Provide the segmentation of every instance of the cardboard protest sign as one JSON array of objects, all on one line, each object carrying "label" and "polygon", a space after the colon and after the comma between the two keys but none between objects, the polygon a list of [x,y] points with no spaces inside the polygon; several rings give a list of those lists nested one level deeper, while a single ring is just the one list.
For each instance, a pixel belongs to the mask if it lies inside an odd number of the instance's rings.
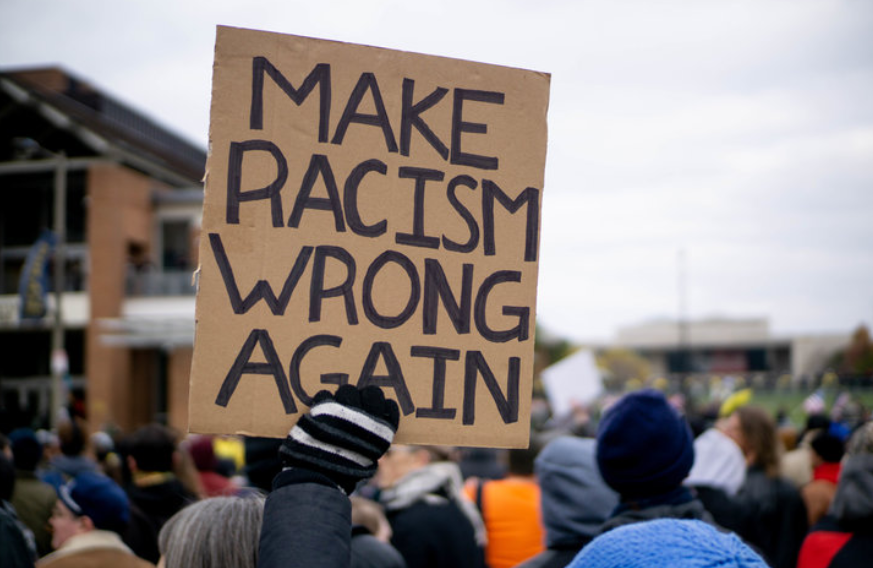
[{"label": "cardboard protest sign", "polygon": [[542,73],[321,40],[219,26],[216,40],[208,163],[200,251],[200,272],[189,414],[191,431],[284,437],[318,391],[346,383],[378,386],[399,403],[402,415],[397,442],[512,447],[527,445],[532,377],[539,231],[545,157],[549,76]]}]

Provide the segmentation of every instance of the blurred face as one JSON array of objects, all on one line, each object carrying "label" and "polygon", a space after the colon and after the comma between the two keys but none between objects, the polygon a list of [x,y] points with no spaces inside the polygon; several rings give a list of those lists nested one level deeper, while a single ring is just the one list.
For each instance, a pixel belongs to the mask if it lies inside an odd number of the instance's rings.
[{"label": "blurred face", "polygon": [[61,500],[57,500],[52,515],[49,520],[52,530],[52,547],[56,549],[60,548],[67,540],[73,536],[87,532],[87,527],[83,518],[75,515],[70,509],[65,506]]},{"label": "blurred face", "polygon": [[398,445],[394,445],[383,455],[378,464],[377,481],[379,488],[388,488],[393,486],[408,473],[420,468],[425,464],[421,455],[423,451],[408,446]]},{"label": "blurred face", "polygon": [[721,423],[721,429],[726,435],[733,439],[742,451],[746,458],[747,464],[750,463],[751,457],[748,449],[748,445],[743,432],[738,414],[734,413]]}]

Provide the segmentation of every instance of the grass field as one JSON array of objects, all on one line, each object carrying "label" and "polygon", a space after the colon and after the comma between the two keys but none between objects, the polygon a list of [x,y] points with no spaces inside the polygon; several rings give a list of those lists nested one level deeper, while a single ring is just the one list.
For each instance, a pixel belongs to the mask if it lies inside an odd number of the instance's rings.
[{"label": "grass field", "polygon": [[[797,427],[802,427],[806,420],[806,413],[803,407],[803,402],[813,391],[793,391],[760,391],[754,392],[750,404],[762,406],[775,415],[781,409],[788,413],[789,418]],[[858,401],[868,410],[873,408],[873,389],[859,389],[849,391],[854,401]],[[829,411],[833,403],[841,391],[834,389],[824,389],[825,408]]]}]

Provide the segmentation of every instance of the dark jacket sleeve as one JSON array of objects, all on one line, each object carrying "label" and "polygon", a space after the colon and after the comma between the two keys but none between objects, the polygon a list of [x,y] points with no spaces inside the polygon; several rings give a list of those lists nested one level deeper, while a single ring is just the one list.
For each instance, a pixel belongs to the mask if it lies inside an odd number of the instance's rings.
[{"label": "dark jacket sleeve", "polygon": [[302,567],[347,568],[350,562],[351,517],[351,506],[348,497],[334,484],[322,476],[298,470],[287,470],[276,476],[273,489],[266,501],[259,547],[258,568]]},{"label": "dark jacket sleeve", "polygon": [[4,511],[0,511],[0,566],[7,568],[32,568],[34,564],[33,554],[28,546],[26,538],[13,518]]}]

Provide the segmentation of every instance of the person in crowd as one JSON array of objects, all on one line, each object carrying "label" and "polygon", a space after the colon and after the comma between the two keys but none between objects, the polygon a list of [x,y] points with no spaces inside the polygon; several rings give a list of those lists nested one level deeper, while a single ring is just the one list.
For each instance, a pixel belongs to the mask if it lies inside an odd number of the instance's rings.
[{"label": "person in crowd", "polygon": [[546,445],[535,461],[535,472],[541,488],[541,514],[545,529],[545,542],[547,549],[540,554],[520,564],[518,568],[563,568],[574,558],[576,554],[598,534],[602,524],[618,505],[619,497],[602,479],[596,463],[596,442],[592,439],[585,439],[562,435]]},{"label": "person in crowd", "polygon": [[745,541],[759,549],[773,568],[795,568],[798,551],[808,528],[806,510],[799,492],[792,484],[780,477],[779,445],[775,421],[765,410],[752,406],[743,406],[736,410],[723,425],[725,433],[733,439],[743,452],[747,466],[746,480],[737,495],[736,500],[744,518],[738,526],[733,527]]},{"label": "person in crowd", "polygon": [[836,491],[828,513],[807,535],[800,551],[797,568],[852,568],[868,565],[873,557],[873,422],[868,422],[857,429],[848,442]]},{"label": "person in crowd", "polygon": [[690,487],[719,525],[734,530],[743,522],[742,510],[737,507],[734,498],[745,481],[746,473],[745,457],[736,442],[717,428],[709,428],[694,440],[695,457],[694,464],[683,484]]},{"label": "person in crowd", "polygon": [[264,513],[264,498],[259,496],[225,496],[205,499],[181,509],[164,524],[159,534],[160,566],[167,568],[255,568],[258,564],[258,548]]},{"label": "person in crowd", "polygon": [[844,452],[844,444],[840,438],[827,432],[820,432],[812,441],[810,445],[813,471],[813,480],[800,489],[807,510],[809,527],[815,525],[827,512],[835,494],[841,467],[841,462]]},{"label": "person in crowd", "polygon": [[188,440],[187,448],[198,474],[201,487],[206,497],[229,496],[238,493],[239,488],[232,480],[218,472],[218,460],[215,455],[212,436],[196,436]]},{"label": "person in crowd", "polygon": [[50,522],[53,534],[52,545],[56,550],[38,561],[37,568],[70,568],[86,566],[94,568],[145,568],[154,566],[135,555],[123,542],[120,536],[129,521],[129,503],[124,491],[106,475],[90,472],[82,472],[74,479],[58,489],[58,499]]},{"label": "person in crowd", "polygon": [[38,479],[35,471],[42,457],[43,449],[33,430],[22,428],[14,431],[10,434],[15,468],[15,487],[11,501],[20,519],[33,533],[36,545],[37,552],[40,557],[48,554],[52,551],[51,538],[48,521],[52,514],[57,498],[56,490],[50,485]]},{"label": "person in crowd", "polygon": [[393,445],[379,462],[377,481],[381,489],[379,499],[384,507],[393,531],[392,543],[403,556],[408,566],[419,568],[480,568],[483,563],[483,550],[486,540],[484,525],[476,507],[462,495],[463,488],[460,470],[456,464],[446,459],[447,455],[436,447]]},{"label": "person in crowd", "polygon": [[540,515],[540,487],[534,474],[534,462],[540,445],[532,438],[527,449],[512,449],[508,451],[508,472],[505,478],[497,480],[470,479],[465,486],[466,497],[475,503],[484,521],[487,537],[485,552],[486,563],[489,568],[510,568],[544,551],[544,531]]},{"label": "person in crowd", "polygon": [[101,431],[92,433],[89,441],[97,462],[103,472],[119,484],[123,484],[123,476],[121,459],[119,455],[115,450],[115,443],[113,439],[107,432]]},{"label": "person in crowd", "polygon": [[10,439],[6,436],[0,432],[0,454],[7,458],[5,459],[12,460],[13,458],[13,452],[11,443]]},{"label": "person in crowd", "polygon": [[721,532],[711,525],[697,520],[659,519],[622,526],[597,537],[577,555],[567,568],[646,568],[659,567],[682,568],[768,568],[767,562],[734,534]]},{"label": "person in crowd", "polygon": [[127,463],[131,473],[131,480],[126,489],[135,510],[134,519],[124,539],[138,555],[154,563],[159,559],[157,538],[160,530],[166,521],[185,506],[197,500],[197,496],[184,486],[173,471],[181,457],[178,453],[175,433],[165,427],[154,423],[140,428],[126,439]]},{"label": "person in crowd", "polygon": [[706,511],[703,505],[683,483],[694,463],[694,445],[690,427],[659,391],[645,389],[625,395],[606,411],[598,427],[596,460],[602,477],[607,484],[620,495],[620,503],[609,519],[604,522],[601,531],[605,532],[626,524],[661,518],[695,519],[714,523],[712,516]]},{"label": "person in crowd", "polygon": [[406,564],[402,556],[390,543],[391,538],[393,533],[381,507],[378,503],[352,494],[351,499],[352,532],[351,545],[351,568],[406,568]]},{"label": "person in crowd", "polygon": [[[282,444],[279,454],[283,469],[274,479],[273,490],[267,498],[258,554],[258,568],[288,568],[320,566],[336,568],[347,567],[350,561],[351,523],[351,504],[348,496],[360,481],[372,477],[376,471],[378,460],[390,447],[399,422],[399,410],[396,402],[386,399],[379,387],[371,386],[360,390],[350,385],[342,385],[333,396],[326,390],[316,395],[309,413],[301,417]],[[427,562],[419,564],[408,563],[409,567],[430,566]],[[454,566],[467,566],[463,560]]]},{"label": "person in crowd", "polygon": [[58,427],[58,434],[60,450],[60,454],[54,455],[50,460],[48,466],[43,474],[42,480],[57,488],[84,472],[99,473],[100,469],[98,464],[87,452],[87,442],[86,427],[84,421],[77,416],[60,423]]},{"label": "person in crowd", "polygon": [[505,451],[492,448],[463,448],[459,450],[460,456],[459,465],[464,479],[474,478],[485,479],[501,479],[505,477],[507,468],[504,460],[502,459]]},{"label": "person in crowd", "polygon": [[248,437],[244,438],[245,460],[244,472],[250,486],[268,493],[271,489],[273,479],[282,469],[282,464],[279,458],[279,451],[282,441],[278,439],[259,437]]},{"label": "person in crowd", "polygon": [[783,454],[780,459],[780,475],[799,489],[804,486],[812,480],[812,461],[810,445],[812,439],[820,433],[829,431],[831,420],[823,414],[812,414],[807,417],[805,428],[799,433],[796,447]]},{"label": "person in crowd", "polygon": [[19,520],[15,510],[10,502],[16,482],[14,465],[8,457],[7,452],[0,450],[0,566],[7,568],[32,568],[37,557],[33,536],[24,524]]}]

